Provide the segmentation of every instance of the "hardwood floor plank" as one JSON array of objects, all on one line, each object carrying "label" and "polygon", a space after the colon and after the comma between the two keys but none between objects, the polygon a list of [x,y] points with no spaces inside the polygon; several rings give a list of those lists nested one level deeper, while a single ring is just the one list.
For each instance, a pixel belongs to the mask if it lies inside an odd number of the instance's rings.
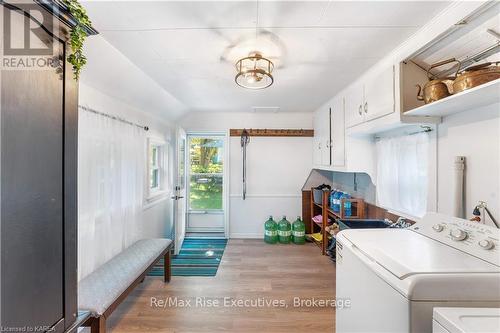
[{"label": "hardwood floor plank", "polygon": [[[302,305],[294,306],[295,297],[302,300],[313,298],[320,299],[335,299],[335,265],[326,257],[322,256],[318,248],[314,244],[298,245],[267,245],[260,240],[240,239],[230,239],[216,277],[172,277],[170,284],[164,284],[161,277],[148,277],[116,310],[108,320],[108,329],[112,332],[121,333],[151,332],[160,333],[183,333],[234,332],[243,333],[266,332],[334,332],[335,309],[331,307],[318,308]],[[166,300],[190,301],[191,307],[178,307],[172,306],[160,307],[152,305],[152,299]],[[220,305],[216,307],[205,307],[202,300],[218,301]],[[275,301],[284,307],[268,307],[267,302]],[[230,302],[250,302],[245,306],[235,305]]]}]

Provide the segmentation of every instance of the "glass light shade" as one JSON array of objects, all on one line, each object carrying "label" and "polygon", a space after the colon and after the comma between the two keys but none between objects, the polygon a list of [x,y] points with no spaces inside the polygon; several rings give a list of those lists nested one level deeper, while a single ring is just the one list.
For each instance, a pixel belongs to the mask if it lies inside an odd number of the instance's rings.
[{"label": "glass light shade", "polygon": [[250,89],[261,89],[266,88],[273,84],[274,80],[272,73],[274,66],[272,62],[258,53],[254,53],[237,61],[236,65],[236,69],[238,72],[235,78],[235,81],[239,86]]}]

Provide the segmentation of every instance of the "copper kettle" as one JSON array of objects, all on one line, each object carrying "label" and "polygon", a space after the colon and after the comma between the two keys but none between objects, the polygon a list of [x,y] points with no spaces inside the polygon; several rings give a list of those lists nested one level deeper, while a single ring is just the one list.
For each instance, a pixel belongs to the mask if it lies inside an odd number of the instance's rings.
[{"label": "copper kettle", "polygon": [[[461,63],[454,58],[452,58],[447,60],[440,62],[431,65],[427,71],[427,76],[430,80],[424,85],[423,89],[418,83],[416,86],[418,88],[417,95],[417,100],[423,100],[427,104],[439,100],[443,98],[452,95],[446,83],[447,81],[450,83],[455,79],[460,69]],[[433,79],[430,70],[432,69],[453,62],[457,62],[458,64],[457,70],[454,77],[438,78]]]},{"label": "copper kettle", "polygon": [[467,68],[461,73],[456,78],[453,83],[453,93],[455,94],[463,91],[500,78],[500,61],[498,62],[488,62],[478,65],[472,66]]}]

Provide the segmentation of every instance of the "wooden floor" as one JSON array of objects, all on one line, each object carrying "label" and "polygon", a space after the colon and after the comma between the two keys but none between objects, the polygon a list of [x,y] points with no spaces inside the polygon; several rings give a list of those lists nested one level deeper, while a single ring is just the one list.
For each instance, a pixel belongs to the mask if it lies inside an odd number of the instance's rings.
[{"label": "wooden floor", "polygon": [[[304,300],[312,298],[330,300],[335,297],[335,265],[326,257],[322,256],[318,247],[312,244],[300,245],[268,245],[259,240],[249,240],[231,239],[228,244],[216,277],[173,277],[170,284],[164,284],[161,278],[148,277],[108,319],[108,330],[114,333],[123,332],[312,332],[334,332],[334,321],[335,313],[332,307],[313,308],[306,306],[295,307],[293,303],[294,296]],[[276,300],[288,306],[283,308],[263,307],[250,307],[223,306],[224,296],[236,300],[244,300],[256,302],[259,298],[272,301]],[[191,300],[191,307],[151,307],[152,297],[159,299]],[[218,300],[221,306],[211,308],[202,306],[196,307],[196,297],[206,297],[206,300]]]}]

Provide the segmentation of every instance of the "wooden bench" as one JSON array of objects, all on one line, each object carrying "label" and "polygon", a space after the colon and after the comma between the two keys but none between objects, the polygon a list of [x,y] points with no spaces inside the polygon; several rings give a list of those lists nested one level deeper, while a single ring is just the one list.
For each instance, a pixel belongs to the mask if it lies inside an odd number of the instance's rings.
[{"label": "wooden bench", "polygon": [[82,325],[91,328],[91,333],[106,333],[106,320],[118,306],[131,292],[137,285],[143,281],[146,275],[155,265],[160,259],[164,258],[164,281],[169,282],[171,277],[170,262],[170,254],[172,246],[172,241],[168,239],[145,239],[135,243],[116,256],[79,282],[78,291],[78,308],[82,310],[89,310],[93,315]]}]

